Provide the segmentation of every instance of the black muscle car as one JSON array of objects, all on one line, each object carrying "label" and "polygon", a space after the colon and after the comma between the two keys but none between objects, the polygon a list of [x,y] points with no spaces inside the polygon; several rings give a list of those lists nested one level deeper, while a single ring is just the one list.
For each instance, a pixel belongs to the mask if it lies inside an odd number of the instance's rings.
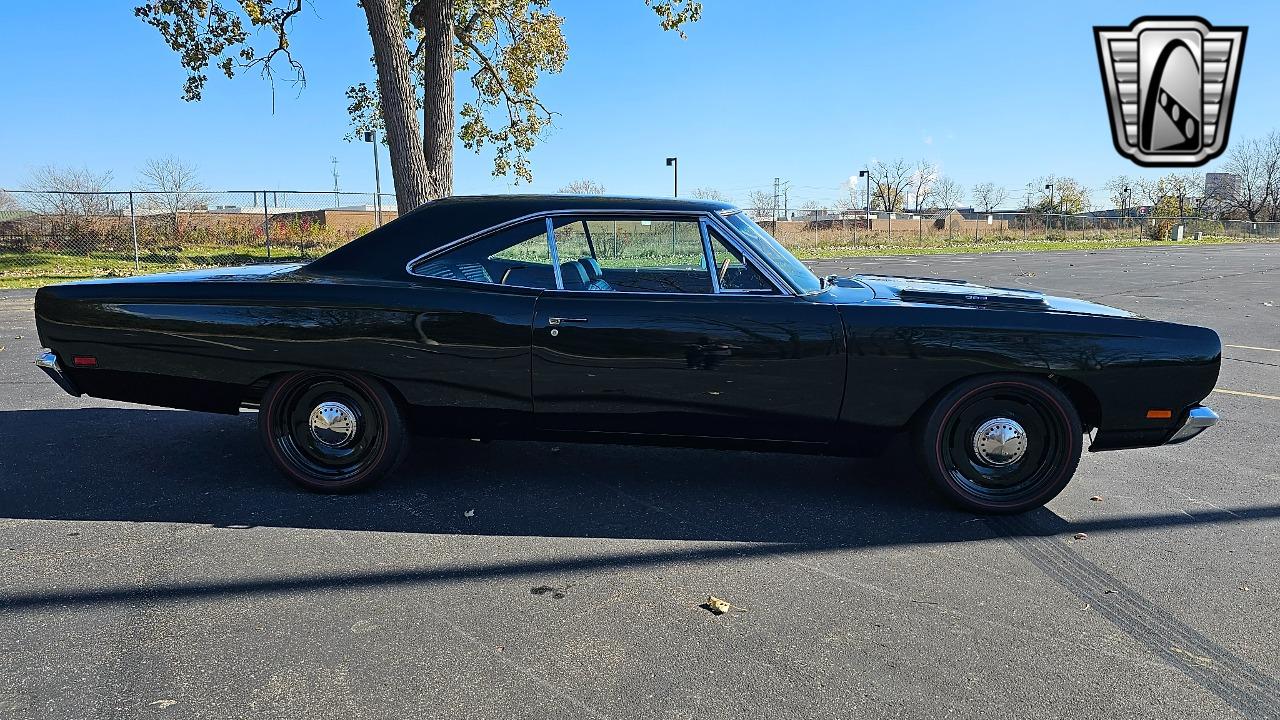
[{"label": "black muscle car", "polygon": [[407,431],[475,438],[556,438],[597,442],[680,443],[857,454],[873,452],[898,433],[908,433],[920,468],[949,499],[978,512],[1016,512],[1039,506],[1055,496],[1074,474],[1087,432],[1093,451],[1154,446],[1188,440],[1218,419],[1202,402],[1217,381],[1221,345],[1213,330],[1150,320],[1089,302],[947,280],[869,276],[818,278],[738,208],[717,202],[606,197],[505,196],[452,198],[433,202],[310,263],[206,270],[48,286],[38,291],[34,312],[45,353],[37,362],[67,393],[227,414],[254,407],[266,452],[285,475],[312,491],[354,490],[392,471],[407,448]]}]

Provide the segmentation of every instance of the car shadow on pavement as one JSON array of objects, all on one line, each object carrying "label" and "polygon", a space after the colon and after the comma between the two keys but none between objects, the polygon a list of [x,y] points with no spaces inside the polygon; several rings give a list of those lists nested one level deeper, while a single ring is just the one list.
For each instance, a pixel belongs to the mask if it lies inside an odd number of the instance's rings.
[{"label": "car shadow on pavement", "polygon": [[293,593],[340,587],[375,588],[718,561],[767,556],[800,555],[867,547],[1045,537],[1067,532],[1280,518],[1280,505],[1211,514],[1122,517],[1070,524],[1046,508],[1012,518],[985,519],[951,509],[918,484],[898,449],[875,461],[765,453],[516,442],[422,441],[397,475],[367,492],[336,497],[298,491],[279,476],[259,448],[253,418],[145,409],[89,408],[0,412],[0,435],[13,441],[0,459],[0,518],[22,519],[189,523],[236,529],[256,526],[480,536],[573,537],[696,541],[601,552],[599,546],[541,559],[496,560],[489,563],[372,571],[335,567],[332,572],[291,577],[251,577],[160,586],[118,586],[28,593],[0,592],[0,607],[17,610],[153,600]]},{"label": "car shadow on pavement", "polygon": [[[0,436],[9,439],[13,450],[0,457],[0,518],[192,523],[234,528],[261,526],[414,533],[683,540],[786,544],[838,548],[981,540],[1007,534],[1014,525],[974,521],[974,515],[952,509],[920,483],[903,447],[891,447],[882,458],[858,459],[776,453],[529,442],[494,442],[417,438],[413,452],[395,475],[365,492],[346,495],[316,495],[292,486],[276,471],[260,448],[252,414],[235,417],[154,409],[88,408],[0,412]],[[1132,517],[1070,524],[1046,509],[1020,517],[1017,533],[1048,533],[1280,517],[1280,507],[1264,507],[1230,513]]]}]

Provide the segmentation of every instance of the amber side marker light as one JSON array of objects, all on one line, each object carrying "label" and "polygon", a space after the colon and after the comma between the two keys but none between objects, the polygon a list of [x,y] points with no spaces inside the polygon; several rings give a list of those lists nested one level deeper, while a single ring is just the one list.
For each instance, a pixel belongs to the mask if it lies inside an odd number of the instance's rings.
[{"label": "amber side marker light", "polygon": [[80,356],[73,356],[72,363],[74,367],[96,367],[97,363],[96,357],[90,356]]},{"label": "amber side marker light", "polygon": [[1149,409],[1146,414],[1146,419],[1172,419],[1172,411],[1167,409]]}]

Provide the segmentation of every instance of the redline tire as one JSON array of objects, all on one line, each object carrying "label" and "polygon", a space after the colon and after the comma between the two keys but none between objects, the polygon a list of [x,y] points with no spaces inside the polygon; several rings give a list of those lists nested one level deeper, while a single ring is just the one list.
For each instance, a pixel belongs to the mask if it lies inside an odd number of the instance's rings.
[{"label": "redline tire", "polygon": [[[993,514],[1021,513],[1041,506],[1060,494],[1075,473],[1083,447],[1083,431],[1077,411],[1063,392],[1046,380],[1030,376],[996,375],[978,377],[959,383],[938,399],[917,429],[914,444],[919,464],[933,486],[954,504],[970,511]],[[990,442],[995,454],[987,453],[987,434],[1004,433]]]},{"label": "redline tire", "polygon": [[365,487],[392,473],[406,452],[408,444],[406,427],[400,407],[391,394],[379,382],[348,373],[323,371],[307,371],[281,377],[268,388],[261,403],[258,415],[259,435],[268,456],[280,471],[294,483],[314,492],[331,493],[351,492]]}]

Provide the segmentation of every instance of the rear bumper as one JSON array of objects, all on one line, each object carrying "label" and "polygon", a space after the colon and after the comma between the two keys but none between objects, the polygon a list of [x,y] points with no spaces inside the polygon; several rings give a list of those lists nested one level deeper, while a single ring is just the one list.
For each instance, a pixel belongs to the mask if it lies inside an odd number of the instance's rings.
[{"label": "rear bumper", "polygon": [[1219,417],[1213,410],[1205,406],[1197,405],[1190,409],[1179,428],[1172,434],[1166,444],[1177,444],[1185,442],[1195,437],[1207,429],[1217,424]]},{"label": "rear bumper", "polygon": [[77,387],[63,371],[56,355],[52,352],[44,352],[36,359],[35,364],[40,368],[57,384],[66,392],[75,397],[79,397],[83,395],[82,391]]}]

